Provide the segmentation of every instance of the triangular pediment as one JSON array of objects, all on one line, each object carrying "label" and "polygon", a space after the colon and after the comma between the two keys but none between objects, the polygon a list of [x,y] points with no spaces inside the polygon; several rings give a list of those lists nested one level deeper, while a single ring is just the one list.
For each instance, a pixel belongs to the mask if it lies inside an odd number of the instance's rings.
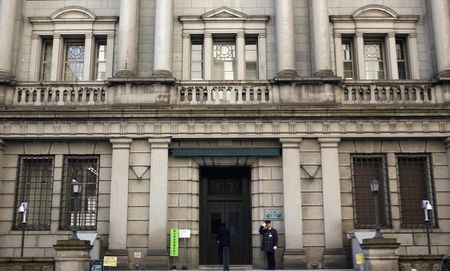
[{"label": "triangular pediment", "polygon": [[398,18],[398,14],[392,9],[385,6],[379,5],[369,5],[362,7],[355,11],[352,15],[353,18],[362,18],[360,19],[369,18],[386,19],[388,18],[393,19]]},{"label": "triangular pediment", "polygon": [[248,16],[246,14],[224,6],[213,10],[206,13],[202,15],[201,16],[202,19],[220,19],[224,18],[231,19],[244,19]]}]

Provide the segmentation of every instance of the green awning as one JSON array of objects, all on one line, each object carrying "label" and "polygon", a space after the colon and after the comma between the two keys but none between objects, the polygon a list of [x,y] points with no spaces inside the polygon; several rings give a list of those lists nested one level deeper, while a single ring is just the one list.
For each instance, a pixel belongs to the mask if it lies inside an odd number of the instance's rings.
[{"label": "green awning", "polygon": [[180,157],[240,157],[245,156],[272,157],[281,155],[281,149],[278,147],[263,147],[261,148],[171,148],[169,153],[173,156]]}]

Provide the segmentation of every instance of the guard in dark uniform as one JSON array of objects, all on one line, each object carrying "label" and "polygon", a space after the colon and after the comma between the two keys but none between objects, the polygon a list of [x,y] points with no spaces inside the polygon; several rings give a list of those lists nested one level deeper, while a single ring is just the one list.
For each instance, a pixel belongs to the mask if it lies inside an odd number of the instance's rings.
[{"label": "guard in dark uniform", "polygon": [[230,261],[229,257],[230,237],[230,232],[225,223],[221,223],[221,224],[217,237],[218,251],[220,264],[223,264],[223,270],[225,271],[229,271],[230,269],[229,265]]},{"label": "guard in dark uniform", "polygon": [[266,219],[265,223],[260,226],[259,232],[262,236],[262,240],[261,249],[263,251],[265,251],[267,258],[267,265],[269,270],[274,270],[275,268],[275,250],[277,249],[278,243],[278,237],[277,232],[273,227],[272,229],[271,221]]}]

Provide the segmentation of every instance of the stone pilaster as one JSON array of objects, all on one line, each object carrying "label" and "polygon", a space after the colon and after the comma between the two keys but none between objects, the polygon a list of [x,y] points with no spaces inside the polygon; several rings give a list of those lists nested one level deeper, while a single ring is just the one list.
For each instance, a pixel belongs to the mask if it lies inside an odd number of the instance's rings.
[{"label": "stone pilaster", "polygon": [[59,34],[54,34],[53,37],[52,56],[50,81],[58,81],[62,79],[62,69],[61,65],[59,65],[61,57],[63,53],[63,37]]},{"label": "stone pilaster", "polygon": [[386,45],[388,57],[388,63],[390,75],[387,78],[394,80],[398,80],[399,78],[398,68],[397,63],[397,59],[396,42],[395,33],[390,32],[392,33],[388,33]]},{"label": "stone pilaster", "polygon": [[448,175],[449,177],[448,178],[450,179],[450,137],[449,137],[444,141],[446,142],[447,150],[447,161]]},{"label": "stone pilaster", "polygon": [[258,37],[258,60],[259,58],[258,65],[258,71],[259,75],[258,79],[261,80],[267,80],[267,60],[266,53],[267,55],[266,46],[266,35],[265,33],[263,34],[259,34]]},{"label": "stone pilaster", "polygon": [[204,79],[207,80],[211,80],[212,78],[212,67],[213,63],[212,56],[213,46],[213,42],[212,33],[208,32],[205,32],[204,37]]},{"label": "stone pilaster", "polygon": [[324,268],[346,268],[346,254],[343,248],[342,229],[341,199],[340,192],[339,164],[338,153],[338,145],[340,141],[340,138],[319,138],[318,140],[320,144],[321,150],[322,178],[324,221],[325,246],[324,257]]},{"label": "stone pilaster", "polygon": [[236,38],[236,46],[237,76],[236,80],[242,80],[246,79],[245,70],[245,37],[244,32],[241,31],[237,33]]},{"label": "stone pilaster", "polygon": [[435,54],[437,65],[437,78],[450,78],[450,32],[444,29],[450,29],[450,22],[449,5],[448,0],[433,0],[429,1],[431,8],[432,16],[432,20],[434,39]]},{"label": "stone pilaster", "polygon": [[118,256],[119,267],[127,268],[128,264],[128,260],[126,251],[127,247],[127,230],[128,208],[128,188],[130,145],[133,139],[125,138],[116,138],[109,140],[112,144],[112,158],[111,181],[110,204],[109,244],[107,255]]},{"label": "stone pilaster", "polygon": [[13,64],[14,58],[14,44],[15,40],[16,30],[17,9],[21,1],[19,0],[2,0],[0,3],[0,31],[1,35],[0,42],[0,79],[10,79],[14,77]]},{"label": "stone pilaster", "polygon": [[182,74],[182,80],[190,80],[191,78],[191,51],[192,53],[191,46],[191,35],[186,33],[183,33],[182,38],[182,48],[183,60],[182,69],[183,67]]},{"label": "stone pilaster", "polygon": [[293,5],[292,0],[274,0],[275,10],[276,10],[275,19],[276,40],[278,65],[277,70],[278,68],[277,77],[293,77],[297,76],[297,73],[295,67],[294,33],[294,26]]},{"label": "stone pilaster", "polygon": [[118,56],[118,69],[115,75],[117,77],[137,77],[137,66],[138,44],[139,18],[139,0],[121,0],[120,5],[119,35]]},{"label": "stone pilaster", "polygon": [[85,50],[84,65],[83,80],[88,81],[91,79],[92,70],[90,69],[94,66],[91,65],[91,61],[93,58],[95,53],[94,52],[95,47],[93,34],[88,32],[85,36]]},{"label": "stone pilaster", "polygon": [[55,271],[71,271],[88,270],[90,257],[89,253],[92,248],[89,241],[81,240],[58,240],[56,245],[53,246],[56,252],[55,261]]},{"label": "stone pilaster", "polygon": [[[2,171],[3,169],[3,159],[5,144],[4,140],[0,139],[0,177],[1,175],[2,177],[3,175]],[[3,189],[3,185],[0,185],[0,193],[4,192],[2,191]],[[2,180],[1,176],[0,178],[0,184]]]},{"label": "stone pilaster", "polygon": [[173,35],[173,29],[174,25],[173,20],[174,13],[173,0],[156,0],[155,21],[155,29],[154,58],[154,71],[153,75],[156,76],[171,77],[172,75]]},{"label": "stone pilaster", "polygon": [[285,250],[283,254],[284,268],[289,269],[304,268],[306,256],[303,247],[302,207],[301,185],[300,164],[300,148],[301,138],[281,138],[280,141],[282,145],[282,155],[283,191],[284,216],[285,232]]},{"label": "stone pilaster", "polygon": [[149,211],[149,245],[147,257],[149,261],[149,265],[148,268],[166,270],[169,266],[169,257],[167,249],[167,240],[168,230],[167,226],[168,220],[168,151],[170,140],[170,138],[149,138],[149,142],[151,146],[150,196]]},{"label": "stone pilaster", "polygon": [[358,75],[357,76],[358,79],[366,79],[365,59],[364,58],[365,55],[364,50],[364,40],[363,33],[357,31],[356,36],[356,52],[355,56],[357,57],[357,62],[356,62]]},{"label": "stone pilaster", "polygon": [[331,68],[331,59],[330,44],[329,40],[330,36],[329,29],[329,20],[328,7],[327,0],[312,0],[308,3],[310,3],[312,27],[311,32],[313,44],[312,48],[313,50],[313,56],[314,70],[313,72],[315,77],[330,77],[334,76],[333,72]]}]

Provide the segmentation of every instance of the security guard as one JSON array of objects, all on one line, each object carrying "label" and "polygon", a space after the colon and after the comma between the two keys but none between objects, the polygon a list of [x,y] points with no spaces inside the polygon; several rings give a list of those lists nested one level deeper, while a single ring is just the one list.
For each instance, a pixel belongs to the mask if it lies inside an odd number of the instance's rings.
[{"label": "security guard", "polygon": [[275,250],[277,249],[278,243],[278,238],[277,231],[273,228],[270,220],[266,220],[260,227],[258,232],[262,235],[262,239],[261,250],[266,252],[267,260],[267,265],[269,270],[274,270],[275,268]]}]

